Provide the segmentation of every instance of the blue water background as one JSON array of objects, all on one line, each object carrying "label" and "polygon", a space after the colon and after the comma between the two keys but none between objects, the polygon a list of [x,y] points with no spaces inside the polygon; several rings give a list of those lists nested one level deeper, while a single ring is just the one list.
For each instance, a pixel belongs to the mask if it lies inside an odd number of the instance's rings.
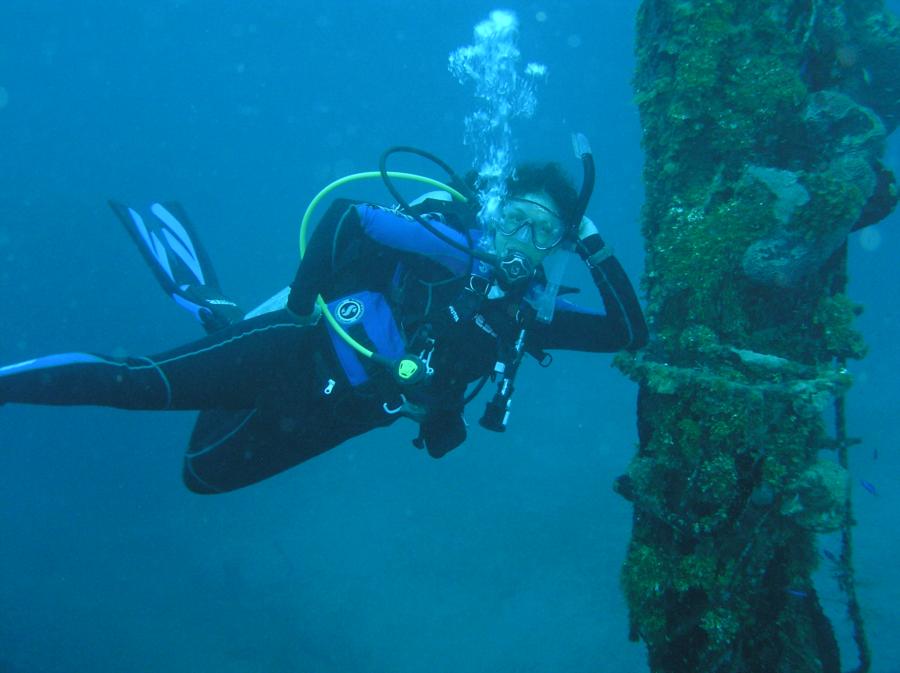
[{"label": "blue water background", "polygon": [[[626,642],[627,618],[617,581],[630,527],[630,507],[610,490],[613,478],[625,469],[635,446],[634,387],[610,366],[611,356],[559,353],[551,370],[523,366],[508,434],[490,434],[475,425],[482,401],[473,404],[469,442],[439,462],[410,446],[416,428],[407,422],[354,441],[275,479],[236,493],[212,498],[191,495],[180,485],[180,459],[194,415],[10,406],[0,410],[0,664],[2,672],[370,672],[645,671],[643,646]],[[474,107],[470,92],[447,73],[448,52],[471,41],[472,27],[497,5],[481,2],[223,2],[179,0],[137,3],[6,0],[0,8],[0,241],[0,361],[6,363],[49,352],[152,353],[199,336],[199,328],[164,297],[104,201],[181,200],[201,233],[227,292],[248,307],[285,285],[295,272],[298,216],[321,185],[348,172],[373,169],[383,148],[400,143],[428,147],[462,170],[473,158],[462,142],[463,118]],[[506,2],[520,16],[522,57],[549,66],[535,118],[516,124],[521,158],[560,160],[578,176],[568,134],[577,130],[589,135],[598,161],[598,187],[590,212],[636,281],[643,267],[639,220],[642,197],[639,125],[630,86],[636,0],[617,2]],[[897,296],[898,216],[891,217],[863,247],[858,236],[851,243],[852,295],[867,307],[859,322],[872,349],[869,358],[853,367],[858,382],[850,398],[850,432],[865,439],[854,455],[854,474],[877,485],[878,497],[857,488],[857,564],[879,672],[896,671],[900,647],[893,635],[900,593],[895,568],[900,485],[896,445],[900,317]],[[352,192],[365,198],[385,198],[375,183]],[[888,160],[900,170],[900,148],[894,138]],[[839,610],[836,591],[825,596]]]}]

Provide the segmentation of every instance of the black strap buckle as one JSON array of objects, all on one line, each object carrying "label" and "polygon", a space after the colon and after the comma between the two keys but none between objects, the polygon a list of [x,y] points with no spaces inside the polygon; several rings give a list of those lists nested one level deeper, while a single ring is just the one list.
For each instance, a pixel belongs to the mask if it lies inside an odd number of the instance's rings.
[{"label": "black strap buckle", "polygon": [[491,286],[491,283],[489,279],[483,276],[471,273],[466,284],[466,289],[474,294],[482,297],[487,296]]}]

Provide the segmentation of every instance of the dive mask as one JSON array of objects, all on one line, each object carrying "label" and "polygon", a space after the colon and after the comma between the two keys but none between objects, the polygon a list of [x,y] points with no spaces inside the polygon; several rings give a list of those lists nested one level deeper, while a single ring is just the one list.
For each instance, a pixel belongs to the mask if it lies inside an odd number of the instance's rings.
[{"label": "dive mask", "polygon": [[551,209],[542,204],[530,199],[519,197],[514,197],[509,199],[503,210],[503,216],[496,224],[497,231],[506,236],[513,237],[520,233],[526,227],[530,229],[531,243],[536,250],[545,251],[553,249],[562,242],[566,234],[566,227],[561,217]]}]

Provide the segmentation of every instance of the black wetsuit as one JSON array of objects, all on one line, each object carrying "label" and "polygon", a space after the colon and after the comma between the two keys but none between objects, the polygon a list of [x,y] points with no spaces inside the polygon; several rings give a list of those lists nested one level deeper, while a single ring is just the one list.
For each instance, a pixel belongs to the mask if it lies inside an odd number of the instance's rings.
[{"label": "black wetsuit", "polygon": [[[488,281],[471,292],[472,258],[444,243],[409,217],[375,206],[339,200],[331,206],[314,233],[292,288],[287,308],[237,322],[202,339],[156,355],[120,358],[80,353],[50,356],[0,368],[0,402],[60,405],[98,405],[130,409],[202,410],[185,456],[184,479],[189,489],[201,493],[225,492],[267,478],[376,427],[389,425],[401,416],[404,400],[426,410],[418,440],[437,458],[465,439],[462,410],[466,387],[492,371],[499,349],[508,345],[522,327],[516,317],[528,311],[527,295],[541,289],[535,281],[526,293],[502,293]],[[559,299],[552,323],[529,322],[526,350],[533,353],[556,348],[600,352],[639,348],[646,342],[647,329],[632,287],[616,258],[609,256],[592,268],[592,276],[603,299],[605,314],[587,311]],[[323,320],[310,327],[299,316],[311,313],[316,295],[321,294],[349,333],[380,354],[395,357],[406,350],[428,356],[433,373],[425,382],[407,388],[398,383],[386,368],[354,353]],[[431,223],[468,246],[479,236],[471,211],[429,201]],[[594,252],[603,246],[597,235],[587,248]]]}]

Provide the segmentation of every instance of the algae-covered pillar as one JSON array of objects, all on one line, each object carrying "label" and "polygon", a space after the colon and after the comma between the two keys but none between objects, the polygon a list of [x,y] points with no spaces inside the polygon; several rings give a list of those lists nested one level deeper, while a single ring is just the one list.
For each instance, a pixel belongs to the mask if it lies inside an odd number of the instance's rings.
[{"label": "algae-covered pillar", "polygon": [[[810,578],[819,561],[815,536],[820,532],[844,530],[844,553],[835,562],[845,588],[852,592],[849,481],[843,460],[849,440],[831,427],[830,408],[850,386],[843,360],[863,356],[864,345],[852,325],[857,308],[845,294],[846,240],[851,231],[881,220],[897,204],[895,178],[881,163],[885,140],[900,120],[900,25],[877,0],[644,0],[639,10],[635,88],[642,121],[646,192],[643,226],[648,258],[643,283],[655,338],[643,352],[618,358],[618,365],[639,383],[639,450],[616,490],[634,503],[633,533],[622,575],[633,635],[647,644],[651,669],[663,672],[832,672],[841,666],[835,637]],[[862,625],[852,600],[861,671],[869,666]]]}]

